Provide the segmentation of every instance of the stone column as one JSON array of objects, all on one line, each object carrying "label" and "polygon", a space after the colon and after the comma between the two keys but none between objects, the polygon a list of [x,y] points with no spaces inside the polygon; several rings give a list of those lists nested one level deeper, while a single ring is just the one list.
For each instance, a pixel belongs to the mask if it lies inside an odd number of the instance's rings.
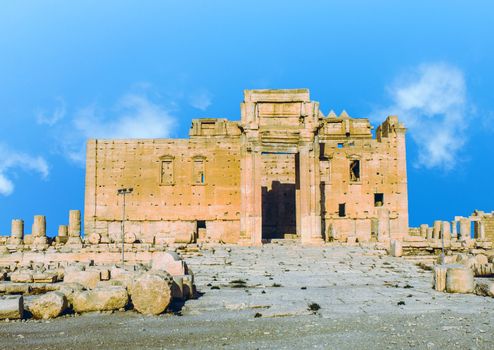
[{"label": "stone column", "polygon": [[17,244],[22,244],[24,236],[24,221],[19,219],[14,219],[13,221],[12,219],[11,230],[11,236],[8,241],[8,244],[19,245]]},{"label": "stone column", "polygon": [[43,246],[48,244],[48,241],[46,235],[46,217],[42,215],[35,215],[34,218],[32,237],[34,246]]},{"label": "stone column", "polygon": [[427,227],[427,238],[428,240],[432,240],[433,238],[433,228],[431,227]]},{"label": "stone column", "polygon": [[81,232],[81,215],[80,210],[70,210],[69,213],[68,237],[66,244],[73,246],[82,246],[82,241],[80,236]]},{"label": "stone column", "polygon": [[58,232],[58,234],[56,238],[56,242],[59,243],[66,243],[68,238],[68,226],[66,225],[59,225]]},{"label": "stone column", "polygon": [[443,238],[444,236],[444,241],[450,241],[451,239],[451,226],[449,222],[450,221],[442,221],[441,230],[441,234]]},{"label": "stone column", "polygon": [[33,237],[41,237],[46,236],[46,217],[42,215],[35,215],[34,218],[33,228],[33,232],[32,233]]},{"label": "stone column", "polygon": [[458,221],[454,220],[450,223],[452,224],[452,237],[453,239],[457,239],[458,237],[457,226],[457,222]]},{"label": "stone column", "polygon": [[460,221],[460,239],[463,240],[470,240],[471,238],[471,223],[470,219],[466,218],[461,218]]},{"label": "stone column", "polygon": [[426,224],[421,224],[420,227],[420,236],[424,238],[427,238],[427,233],[428,225]]},{"label": "stone column", "polygon": [[447,267],[443,266],[435,266],[434,269],[434,289],[437,291],[441,292],[445,291],[446,287],[446,277]]},{"label": "stone column", "polygon": [[478,221],[479,228],[477,229],[479,230],[478,235],[478,239],[481,240],[485,240],[485,225],[483,221]]},{"label": "stone column", "polygon": [[440,236],[441,230],[441,226],[442,222],[438,220],[436,220],[435,222],[434,220],[433,231],[433,239],[437,240],[441,238]]}]

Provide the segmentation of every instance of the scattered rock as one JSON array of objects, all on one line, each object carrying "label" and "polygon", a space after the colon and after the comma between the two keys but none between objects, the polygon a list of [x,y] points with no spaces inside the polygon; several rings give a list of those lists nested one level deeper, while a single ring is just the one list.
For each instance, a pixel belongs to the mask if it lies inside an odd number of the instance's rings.
[{"label": "scattered rock", "polygon": [[31,312],[34,318],[39,319],[46,319],[58,317],[60,315],[66,310],[67,306],[67,299],[63,293],[59,292],[50,292],[37,297],[33,300],[26,304],[26,309]]},{"label": "scattered rock", "polygon": [[165,311],[171,300],[171,278],[169,274],[165,272],[149,272],[136,279],[130,289],[131,299],[135,309],[139,312],[145,314],[158,315]]}]

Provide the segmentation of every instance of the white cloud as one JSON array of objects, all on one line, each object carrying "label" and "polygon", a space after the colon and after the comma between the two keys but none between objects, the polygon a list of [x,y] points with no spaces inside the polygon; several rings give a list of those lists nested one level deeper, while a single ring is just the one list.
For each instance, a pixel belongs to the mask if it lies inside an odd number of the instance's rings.
[{"label": "white cloud", "polygon": [[189,102],[191,106],[197,109],[204,111],[212,104],[212,95],[206,90],[201,90],[189,96]]},{"label": "white cloud", "polygon": [[57,105],[54,110],[51,114],[43,110],[38,110],[36,113],[36,119],[38,124],[44,124],[50,126],[52,126],[64,118],[66,113],[66,107],[65,102],[62,98],[58,97],[57,99]]},{"label": "white cloud", "polygon": [[68,158],[82,165],[85,163],[85,144],[87,140],[92,138],[103,139],[156,138],[165,138],[170,136],[177,120],[166,107],[153,102],[144,95],[140,94],[130,94],[123,96],[112,110],[106,110],[94,105],[87,106],[79,110],[74,116],[70,130],[64,130],[63,151]]},{"label": "white cloud", "polygon": [[43,157],[34,157],[30,155],[12,150],[4,145],[0,144],[0,195],[8,196],[13,192],[15,187],[12,176],[16,169],[20,169],[29,172],[33,171],[39,173],[45,179],[49,173],[49,168],[47,163]]},{"label": "white cloud", "polygon": [[463,73],[459,68],[443,63],[422,64],[415,68],[406,75],[402,76],[388,89],[393,102],[391,106],[387,108],[384,113],[398,115],[408,129],[409,134],[418,146],[419,154],[415,165],[421,167],[451,169],[456,165],[459,152],[466,142],[465,131],[469,124],[471,118],[467,115],[467,96],[465,80]]}]

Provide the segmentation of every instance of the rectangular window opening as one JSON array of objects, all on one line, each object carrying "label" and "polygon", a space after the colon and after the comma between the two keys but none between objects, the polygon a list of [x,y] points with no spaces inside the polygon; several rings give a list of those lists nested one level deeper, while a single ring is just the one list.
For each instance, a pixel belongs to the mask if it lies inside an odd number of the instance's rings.
[{"label": "rectangular window opening", "polygon": [[205,184],[205,177],[204,160],[202,159],[198,159],[200,160],[195,160],[193,164],[193,182],[196,184]]},{"label": "rectangular window opening", "polygon": [[355,182],[361,181],[360,180],[360,160],[352,160],[350,164],[350,181]]},{"label": "rectangular window opening", "polygon": [[160,180],[161,184],[168,185],[173,184],[174,179],[173,168],[173,161],[171,160],[163,160],[165,161],[161,161],[161,176]]},{"label": "rectangular window opening", "polygon": [[374,206],[377,207],[382,207],[384,204],[384,194],[382,193],[375,193],[374,196]]},{"label": "rectangular window opening", "polygon": [[339,203],[338,209],[338,213],[339,217],[345,217],[346,215],[346,205],[345,203],[341,203],[340,205]]},{"label": "rectangular window opening", "polygon": [[197,228],[199,229],[203,229],[201,228],[205,229],[206,227],[206,221],[204,220],[198,220],[197,223]]}]

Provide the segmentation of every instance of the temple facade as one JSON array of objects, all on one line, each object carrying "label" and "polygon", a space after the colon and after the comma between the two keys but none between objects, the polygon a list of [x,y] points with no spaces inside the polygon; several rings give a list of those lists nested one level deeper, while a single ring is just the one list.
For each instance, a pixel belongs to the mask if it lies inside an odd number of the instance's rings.
[{"label": "temple facade", "polygon": [[319,110],[319,102],[311,101],[308,89],[287,90],[245,90],[240,122],[224,119],[193,119],[188,139],[89,140],[87,146],[86,181],[84,227],[85,235],[98,234],[102,243],[119,241],[122,230],[124,196],[116,194],[120,188],[133,188],[125,197],[125,233],[144,243],[164,243],[206,241],[257,245],[272,239],[299,239],[302,243],[317,244],[326,241],[387,241],[408,236],[408,213],[405,129],[396,116],[390,116],[373,132],[368,119],[352,118],[345,112],[338,116],[332,111],[326,116]]}]

